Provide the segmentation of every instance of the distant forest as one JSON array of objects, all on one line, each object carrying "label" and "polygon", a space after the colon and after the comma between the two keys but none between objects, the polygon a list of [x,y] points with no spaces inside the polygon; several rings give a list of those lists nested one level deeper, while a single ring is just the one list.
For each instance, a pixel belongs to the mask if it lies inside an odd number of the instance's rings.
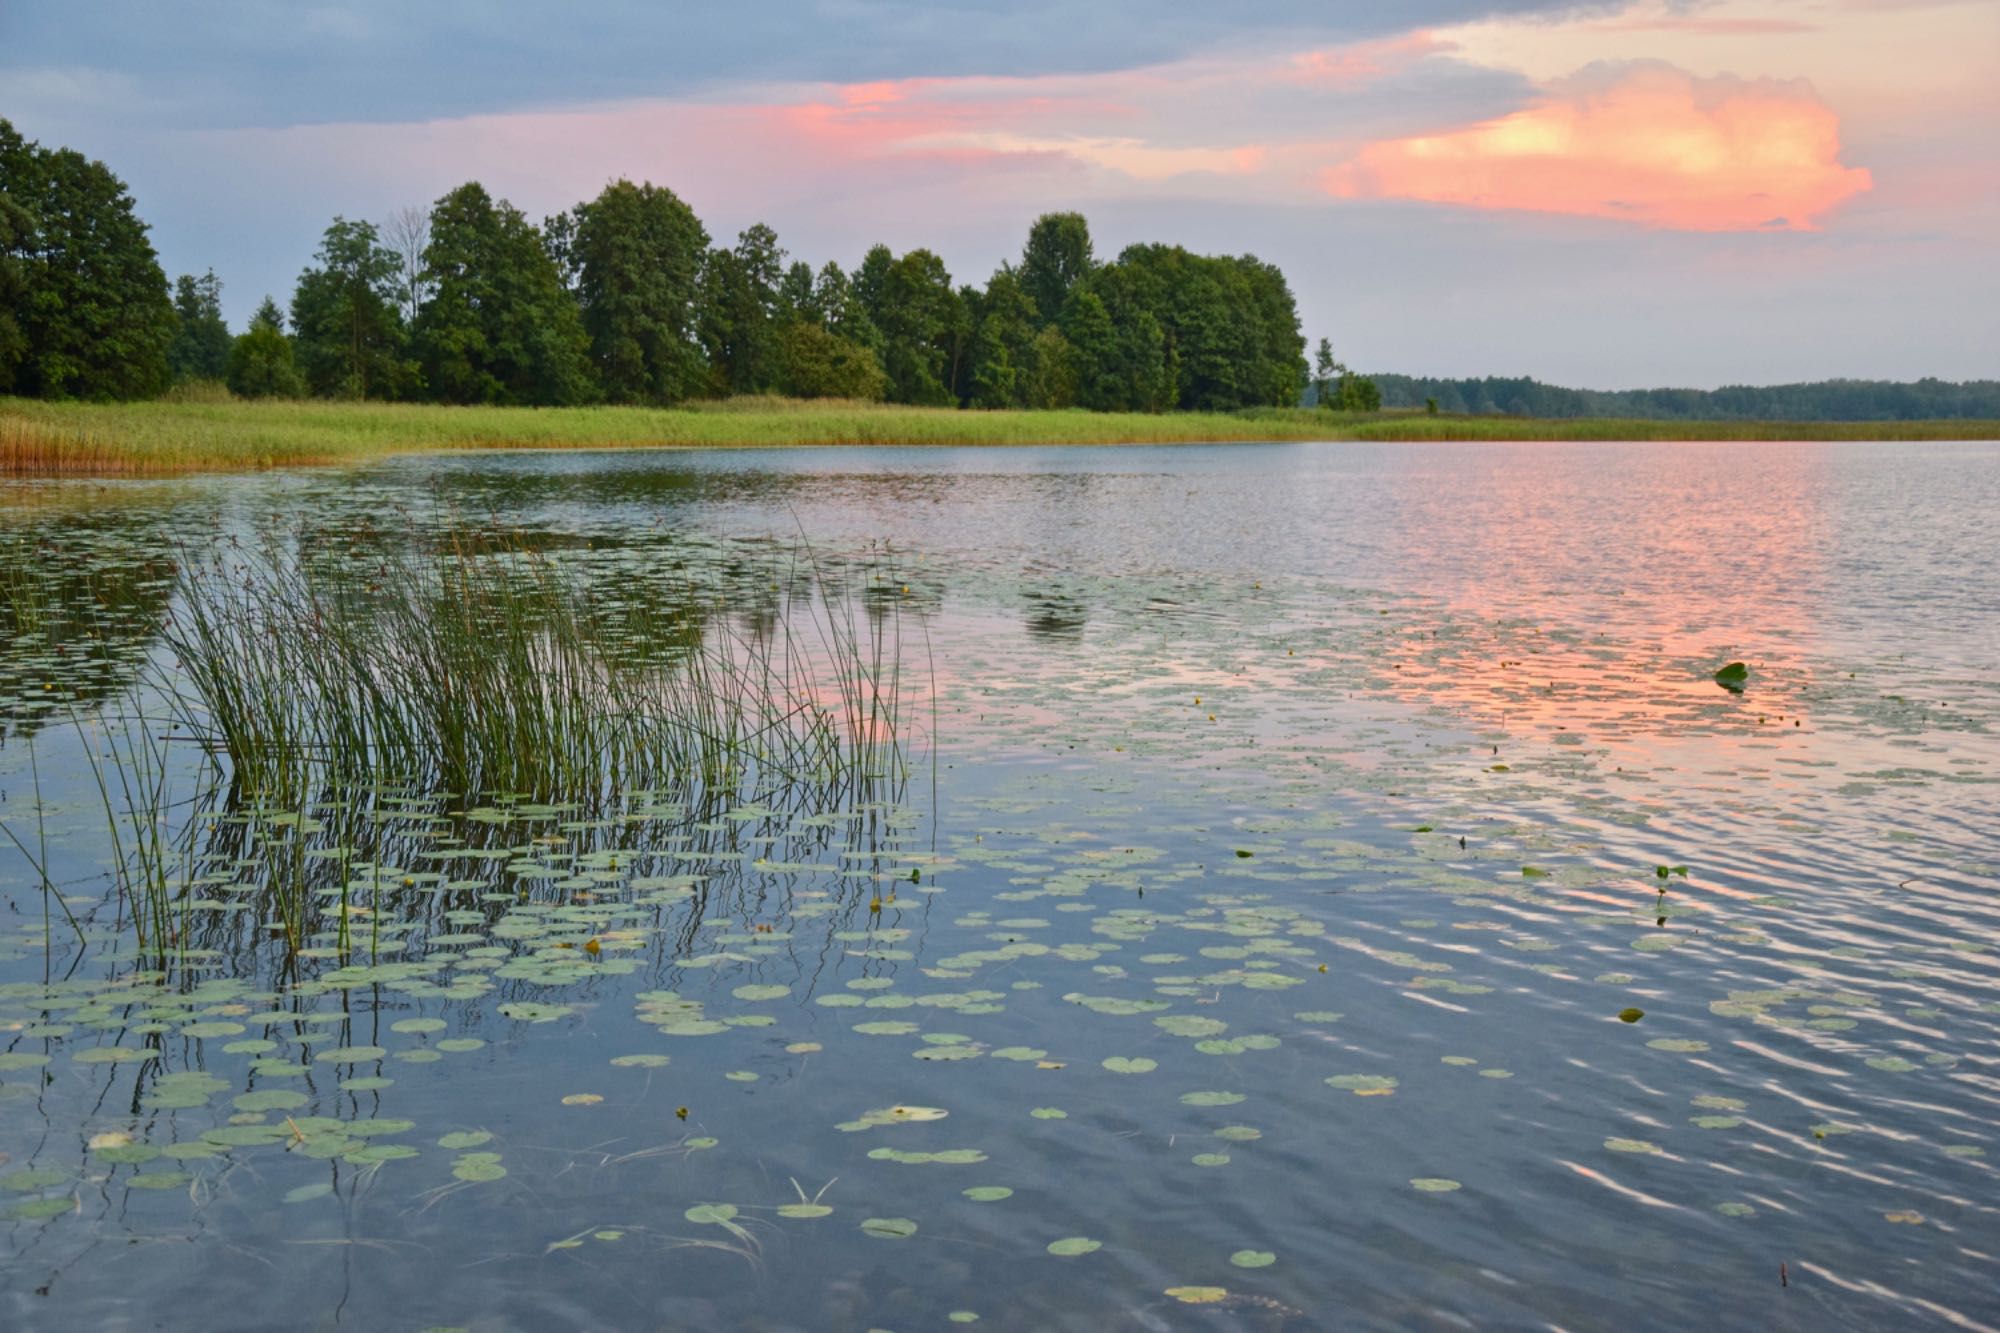
[{"label": "distant forest", "polygon": [[103,164],[27,141],[0,119],[0,393],[49,398],[123,399],[153,396],[178,383],[222,381],[237,395],[550,406],[603,402],[653,404],[760,393],[943,405],[1156,411],[1295,406],[1307,386],[1305,342],[1285,275],[1253,257],[1203,257],[1174,245],[1131,245],[1109,263],[1098,260],[1083,216],[1056,212],[1033,224],[1018,264],[1003,264],[984,285],[957,285],[935,252],[873,246],[852,270],[790,259],[772,228],[755,224],[722,246],[671,189],[623,180],[539,225],[474,181],[380,222],[334,217],[284,305],[268,295],[244,332],[226,327],[217,274],[182,275],[169,287],[124,184]]},{"label": "distant forest", "polygon": [[1377,373],[1370,377],[1379,389],[1384,407],[1424,409],[1432,401],[1440,412],[1456,414],[1495,414],[1552,418],[1626,418],[1692,420],[1883,421],[1960,418],[2000,419],[2000,381],[1984,380],[1955,383],[1929,378],[1911,383],[1844,379],[1759,387],[1729,386],[1714,390],[1666,389],[1603,391],[1563,388],[1524,378],[1437,379]]}]

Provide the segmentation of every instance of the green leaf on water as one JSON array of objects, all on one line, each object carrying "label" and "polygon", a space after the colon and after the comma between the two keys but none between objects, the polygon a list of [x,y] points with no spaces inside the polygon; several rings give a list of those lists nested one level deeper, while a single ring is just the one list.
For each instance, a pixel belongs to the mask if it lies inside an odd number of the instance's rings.
[{"label": "green leaf on water", "polygon": [[132,1143],[98,1149],[93,1154],[94,1159],[104,1162],[120,1164],[138,1164],[153,1160],[161,1155],[160,1149],[150,1144]]},{"label": "green leaf on water", "polygon": [[381,1046],[367,1045],[335,1048],[317,1054],[314,1058],[315,1064],[345,1064],[369,1062],[384,1058],[389,1052]]},{"label": "green leaf on water", "polygon": [[1101,1248],[1101,1241],[1079,1236],[1060,1239],[1051,1243],[1046,1247],[1049,1254],[1061,1257],[1073,1257],[1092,1253]]},{"label": "green leaf on water", "polygon": [[904,1218],[866,1218],[860,1224],[860,1229],[867,1235],[879,1238],[902,1239],[916,1234],[918,1227],[917,1222]]},{"label": "green leaf on water", "polygon": [[321,1181],[294,1188],[282,1196],[282,1201],[287,1204],[302,1203],[330,1195],[334,1190],[330,1182]]},{"label": "green leaf on water", "polygon": [[1012,1196],[1014,1192],[1010,1187],[998,1186],[977,1186],[961,1191],[962,1195],[969,1200],[976,1202],[991,1202],[1003,1200]]},{"label": "green leaf on water", "polygon": [[311,1100],[307,1094],[288,1089],[263,1089],[239,1095],[232,1103],[237,1110],[247,1112],[290,1111],[306,1105]]},{"label": "green leaf on water", "polygon": [[1165,1289],[1165,1294],[1184,1304],[1195,1305],[1215,1304],[1227,1300],[1229,1293],[1224,1287],[1191,1285]]},{"label": "green leaf on water", "polygon": [[1640,1021],[1644,1016],[1644,1011],[1636,1007],[1629,1007],[1620,1011],[1617,1016],[1620,1021],[1630,1024]]},{"label": "green leaf on water", "polygon": [[1276,1262],[1276,1256],[1273,1252],[1249,1250],[1238,1250],[1230,1256],[1231,1265],[1248,1269],[1268,1267]]},{"label": "green leaf on water", "polygon": [[1067,1119],[1067,1112],[1055,1107],[1038,1107],[1032,1109],[1029,1113],[1033,1118],[1045,1120]]},{"label": "green leaf on water", "polygon": [[492,1153],[468,1153],[460,1156],[455,1163],[452,1174],[461,1181],[483,1182],[501,1179],[507,1175],[507,1169],[501,1164],[500,1155]]},{"label": "green leaf on water", "polygon": [[611,1059],[609,1064],[618,1067],[660,1068],[670,1064],[670,1057],[664,1054],[650,1053],[639,1053],[618,1056]]},{"label": "green leaf on water", "polygon": [[1651,1142],[1635,1139],[1614,1137],[1605,1139],[1604,1146],[1609,1150],[1623,1153],[1647,1155],[1661,1154],[1663,1150]]},{"label": "green leaf on water", "polygon": [[1111,1072],[1123,1074],[1142,1074],[1154,1071],[1158,1066],[1156,1061],[1146,1058],[1111,1057],[1102,1061],[1102,1067]]},{"label": "green leaf on water", "polygon": [[[574,1006],[526,1002],[516,1002],[498,1006],[498,1013],[504,1017],[533,1024],[552,1022],[574,1012]],[[439,1049],[445,1049],[444,1044],[440,1042]]]},{"label": "green leaf on water", "polygon": [[1747,664],[1741,661],[1731,661],[1712,673],[1715,682],[1733,693],[1741,693],[1747,683],[1749,672]]},{"label": "green leaf on water", "polygon": [[1410,1184],[1420,1192],[1442,1193],[1456,1191],[1461,1188],[1461,1182],[1447,1178],[1412,1178]]},{"label": "green leaf on water", "polygon": [[31,1192],[69,1181],[73,1173],[55,1168],[28,1168],[0,1176],[0,1191],[13,1192]]},{"label": "green leaf on water", "polygon": [[448,1026],[444,1020],[431,1017],[418,1017],[399,1020],[391,1025],[391,1030],[400,1033],[428,1033],[443,1030]]},{"label": "green leaf on water", "polygon": [[437,1140],[438,1146],[455,1151],[460,1151],[475,1148],[492,1140],[493,1136],[490,1132],[480,1130],[450,1132]]},{"label": "green leaf on water", "polygon": [[73,1211],[76,1206],[76,1200],[67,1197],[26,1201],[14,1205],[5,1212],[8,1218],[22,1220],[40,1220],[50,1218]]},{"label": "green leaf on water", "polygon": [[723,1202],[722,1204],[698,1204],[685,1210],[684,1215],[688,1221],[700,1224],[719,1225],[735,1218],[738,1213],[737,1207]]},{"label": "green leaf on water", "polygon": [[776,1210],[780,1216],[795,1219],[812,1219],[830,1215],[834,1210],[829,1206],[811,1202],[799,1202],[779,1206]]},{"label": "green leaf on water", "polygon": [[1224,1091],[1197,1091],[1184,1094],[1179,1099],[1183,1105],[1198,1107],[1220,1107],[1240,1104],[1246,1100],[1246,1096],[1240,1093]]},{"label": "green leaf on water", "polygon": [[156,1059],[159,1053],[151,1049],[111,1045],[84,1049],[72,1058],[79,1063],[113,1063],[129,1061],[144,1061]]}]

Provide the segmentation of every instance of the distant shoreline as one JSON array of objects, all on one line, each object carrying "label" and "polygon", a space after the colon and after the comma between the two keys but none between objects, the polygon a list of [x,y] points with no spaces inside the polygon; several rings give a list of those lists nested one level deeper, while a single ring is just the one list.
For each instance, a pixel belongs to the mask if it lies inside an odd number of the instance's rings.
[{"label": "distant shoreline", "polygon": [[1347,441],[1835,441],[2000,440],[2000,420],[1807,422],[1434,416],[1414,412],[1338,413],[1309,409],[1258,409],[1235,413],[1110,413],[905,407],[845,401],[751,398],[667,408],[616,407],[534,408],[469,407],[371,402],[295,401],[150,402],[99,404],[0,399],[0,475],[17,478],[73,476],[158,476],[358,463],[398,455],[506,449],[727,448],[858,445],[945,445],[1000,446]]}]

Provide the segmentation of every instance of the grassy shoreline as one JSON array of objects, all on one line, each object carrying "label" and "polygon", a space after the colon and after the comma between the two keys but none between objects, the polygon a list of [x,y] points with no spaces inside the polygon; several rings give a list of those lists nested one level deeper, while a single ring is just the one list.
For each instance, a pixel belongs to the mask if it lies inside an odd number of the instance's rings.
[{"label": "grassy shoreline", "polygon": [[2000,422],[1970,420],[1820,423],[1552,419],[1332,413],[1303,409],[1268,409],[1240,413],[1102,414],[1077,411],[966,411],[847,402],[757,398],[660,409],[629,407],[538,409],[312,401],[155,402],[95,404],[0,399],[0,475],[17,477],[82,476],[152,476],[360,462],[400,454],[490,449],[705,448],[846,445],[1015,445],[1377,440],[1395,441],[1510,440],[1534,441],[1703,440],[1707,441],[2000,440]]}]

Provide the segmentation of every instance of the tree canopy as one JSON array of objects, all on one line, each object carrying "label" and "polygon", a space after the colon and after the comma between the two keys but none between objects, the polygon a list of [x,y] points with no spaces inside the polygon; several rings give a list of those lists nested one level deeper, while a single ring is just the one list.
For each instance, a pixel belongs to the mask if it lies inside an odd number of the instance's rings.
[{"label": "tree canopy", "polygon": [[0,119],[0,293],[7,300],[0,324],[0,390],[40,397],[129,398],[155,394],[169,382],[168,351],[177,327],[165,277],[124,184],[105,166],[69,149],[46,149],[22,137],[9,122]]},{"label": "tree canopy", "polygon": [[1174,245],[1137,245],[1102,263],[1082,214],[1051,212],[1032,223],[1017,261],[1002,264],[984,285],[957,283],[935,250],[871,247],[852,270],[791,258],[771,227],[754,223],[720,246],[687,203],[663,185],[620,179],[538,227],[475,180],[422,208],[400,208],[382,223],[335,216],[290,296],[289,319],[268,299],[241,337],[228,336],[216,274],[183,275],[169,292],[122,186],[102,166],[27,143],[0,121],[0,389],[41,395],[144,396],[176,379],[223,378],[239,393],[535,405],[611,402],[668,405],[696,397],[769,393],[981,408],[1227,409],[1295,403],[1305,382],[1304,344],[1291,292],[1279,270],[1252,257],[1199,256]]},{"label": "tree canopy", "polygon": [[475,181],[454,189],[434,205],[424,263],[432,291],[418,318],[414,337],[424,380],[431,395],[447,402],[550,406],[589,401],[598,395],[582,317],[536,227],[506,200],[496,201]]},{"label": "tree canopy", "polygon": [[175,283],[173,302],[176,319],[174,335],[168,350],[169,371],[174,381],[221,379],[226,375],[232,342],[221,308],[221,283],[211,269],[202,278],[182,274]]}]

